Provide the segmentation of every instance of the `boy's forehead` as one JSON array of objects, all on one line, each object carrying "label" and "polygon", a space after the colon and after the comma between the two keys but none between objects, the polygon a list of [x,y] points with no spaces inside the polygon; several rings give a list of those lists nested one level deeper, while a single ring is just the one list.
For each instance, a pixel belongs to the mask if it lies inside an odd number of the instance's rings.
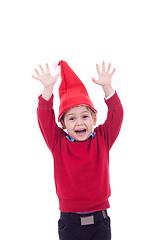
[{"label": "boy's forehead", "polygon": [[87,107],[88,106],[82,105],[77,105],[79,106],[75,106],[69,109],[66,113],[66,115],[73,113],[73,114],[77,112],[88,111],[89,111]]}]

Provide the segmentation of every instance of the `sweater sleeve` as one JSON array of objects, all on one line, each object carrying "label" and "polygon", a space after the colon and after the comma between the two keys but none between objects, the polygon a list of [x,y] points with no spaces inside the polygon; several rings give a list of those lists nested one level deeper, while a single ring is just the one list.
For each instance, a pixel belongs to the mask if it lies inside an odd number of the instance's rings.
[{"label": "sweater sleeve", "polygon": [[57,126],[55,119],[55,114],[53,108],[53,96],[47,101],[41,97],[43,96],[41,94],[38,99],[39,99],[37,111],[37,116],[40,129],[46,143],[51,152],[53,152],[54,146],[55,146],[58,139],[63,130]]},{"label": "sweater sleeve", "polygon": [[107,118],[103,125],[100,125],[98,128],[100,132],[100,134],[104,136],[106,144],[110,150],[117,137],[121,128],[122,123],[123,119],[123,108],[120,100],[117,94],[117,92],[115,92],[115,93],[112,97],[107,100],[105,98],[105,102],[107,105],[108,109]]}]

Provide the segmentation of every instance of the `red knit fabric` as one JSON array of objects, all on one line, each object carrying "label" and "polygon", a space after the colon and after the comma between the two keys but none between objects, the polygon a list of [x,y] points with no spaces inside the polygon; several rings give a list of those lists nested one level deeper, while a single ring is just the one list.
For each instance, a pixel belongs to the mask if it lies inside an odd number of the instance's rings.
[{"label": "red knit fabric", "polygon": [[49,149],[52,152],[54,160],[54,173],[56,190],[59,200],[59,210],[66,212],[85,212],[102,210],[110,207],[108,200],[111,194],[109,174],[109,151],[117,137],[121,127],[123,116],[123,108],[116,92],[111,98],[106,101],[108,108],[108,113],[107,118],[104,124],[97,127],[94,131],[96,133],[94,138],[90,138],[82,142],[78,142],[76,141],[72,142],[66,139],[66,133],[56,125],[54,112],[52,108],[53,101],[53,97],[48,101],[44,100],[41,95],[39,98],[39,103],[37,111],[39,124],[41,131]]}]

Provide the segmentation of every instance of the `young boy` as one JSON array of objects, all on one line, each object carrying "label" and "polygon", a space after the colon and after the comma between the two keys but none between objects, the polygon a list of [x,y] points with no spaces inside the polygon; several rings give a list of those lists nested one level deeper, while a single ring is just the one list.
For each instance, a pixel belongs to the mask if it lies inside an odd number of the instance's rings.
[{"label": "young boy", "polygon": [[[39,125],[44,138],[48,147],[52,153],[54,160],[54,171],[56,190],[59,200],[60,218],[58,223],[59,237],[60,240],[111,240],[110,219],[106,209],[110,207],[108,199],[111,193],[109,178],[109,151],[117,137],[121,127],[123,116],[123,109],[119,97],[112,87],[111,82],[115,69],[110,73],[111,64],[108,65],[107,71],[105,71],[105,62],[102,63],[102,72],[97,64],[96,66],[99,78],[97,80],[92,78],[93,82],[102,86],[105,96],[105,101],[108,107],[108,113],[107,118],[103,125],[97,126],[93,132],[93,128],[96,124],[96,111],[85,87],[78,77],[65,61],[60,61],[59,65],[61,68],[61,83],[59,88],[60,104],[58,121],[62,123],[62,128],[57,126],[53,108],[53,88],[60,74],[51,76],[48,64],[46,64],[46,71],[40,66],[41,73],[35,68],[36,76],[32,76],[44,85],[44,89],[43,93],[39,98],[39,102],[37,112]],[[63,129],[67,129],[66,133]]]}]

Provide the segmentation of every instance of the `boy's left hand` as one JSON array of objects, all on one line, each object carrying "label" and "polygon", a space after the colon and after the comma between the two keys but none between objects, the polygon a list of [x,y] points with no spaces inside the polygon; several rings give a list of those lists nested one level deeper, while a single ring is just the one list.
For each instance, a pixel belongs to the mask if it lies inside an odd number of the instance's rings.
[{"label": "boy's left hand", "polygon": [[102,65],[102,72],[100,69],[98,64],[96,64],[96,66],[97,72],[99,76],[98,80],[97,80],[94,78],[92,78],[92,81],[97,84],[102,86],[105,93],[106,97],[110,95],[114,90],[113,90],[111,82],[112,78],[113,75],[116,69],[114,68],[110,74],[110,71],[111,65],[109,62],[108,67],[106,72],[105,69],[105,63],[103,60]]},{"label": "boy's left hand", "polygon": [[108,65],[107,71],[105,71],[105,63],[103,60],[102,65],[102,72],[100,69],[98,64],[96,64],[96,66],[97,72],[99,76],[98,80],[97,80],[94,78],[92,78],[92,81],[97,84],[102,86],[109,85],[111,86],[111,80],[114,73],[116,69],[114,68],[112,72],[110,73],[109,73],[111,66],[110,62]]}]

